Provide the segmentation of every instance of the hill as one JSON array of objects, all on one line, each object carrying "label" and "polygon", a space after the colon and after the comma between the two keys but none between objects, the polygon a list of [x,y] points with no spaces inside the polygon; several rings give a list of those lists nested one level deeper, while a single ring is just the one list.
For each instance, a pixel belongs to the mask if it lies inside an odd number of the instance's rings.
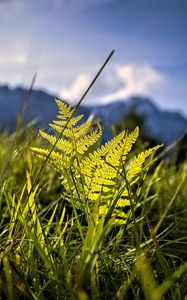
[{"label": "hill", "polygon": [[[164,111],[159,108],[149,99],[138,97],[134,97],[121,101],[116,101],[106,105],[86,106],[81,106],[78,111],[78,114],[84,114],[87,119],[91,113],[98,117],[101,121],[104,132],[104,139],[107,140],[112,136],[111,127],[112,124],[119,124],[130,115],[138,117],[142,123],[142,129],[148,138],[151,138],[163,143],[167,146],[180,136],[187,128],[187,120],[178,112]],[[35,119],[38,127],[45,126],[54,119],[57,113],[57,108],[54,101],[55,95],[51,95],[41,90],[33,90],[29,99],[27,99],[28,93],[26,89],[19,87],[12,89],[7,86],[0,86],[0,128],[10,131],[15,129],[17,116],[23,109],[24,105],[26,105],[26,110],[24,116],[24,121],[28,122]]]}]

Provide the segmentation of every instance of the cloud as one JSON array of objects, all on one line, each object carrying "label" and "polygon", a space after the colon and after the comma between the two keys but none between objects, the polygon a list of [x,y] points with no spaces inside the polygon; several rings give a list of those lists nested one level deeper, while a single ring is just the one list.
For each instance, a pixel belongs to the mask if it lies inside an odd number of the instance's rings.
[{"label": "cloud", "polygon": [[[69,9],[75,11],[80,10],[80,11],[91,7],[92,8],[95,6],[106,4],[106,5],[112,2],[114,2],[117,0],[88,0],[90,1],[84,0],[75,0],[77,1],[71,0],[52,0],[54,1],[48,0],[34,0],[30,1],[20,0],[0,0],[0,5],[2,10],[3,7],[4,9],[3,13],[6,13],[8,15],[12,15],[12,13],[17,13],[39,9],[50,10],[55,11],[66,9]],[[7,11],[7,7],[9,8]]]},{"label": "cloud", "polygon": [[16,54],[5,54],[0,57],[0,65],[5,65],[7,66],[8,64],[12,66],[12,64],[19,65],[24,65],[27,61],[27,55],[23,53],[20,53]]},{"label": "cloud", "polygon": [[121,87],[114,92],[113,93],[109,93],[101,98],[102,103],[107,103],[116,100],[124,99],[134,95],[146,95],[150,96],[158,89],[165,79],[165,77],[158,71],[154,68],[147,64],[130,64],[122,66],[117,66],[115,74],[116,78],[114,79],[123,83]]},{"label": "cloud", "polygon": [[[131,96],[146,96],[153,97],[158,92],[166,78],[157,70],[151,66],[147,64],[128,64],[126,65],[111,66],[109,71],[105,71],[96,83],[91,91],[87,100],[87,104],[92,104],[96,103],[101,104],[108,103],[117,100],[123,100]],[[91,76],[86,73],[82,73],[77,76],[73,82],[69,87],[65,87],[60,90],[60,96],[70,101],[71,102],[79,99],[82,95],[88,86],[91,81]]]},{"label": "cloud", "polygon": [[70,102],[74,102],[74,101],[79,99],[85,91],[90,83],[91,82],[91,78],[88,74],[84,73],[82,73],[77,76],[72,84],[69,88],[62,88],[60,91],[60,97],[67,99]]}]

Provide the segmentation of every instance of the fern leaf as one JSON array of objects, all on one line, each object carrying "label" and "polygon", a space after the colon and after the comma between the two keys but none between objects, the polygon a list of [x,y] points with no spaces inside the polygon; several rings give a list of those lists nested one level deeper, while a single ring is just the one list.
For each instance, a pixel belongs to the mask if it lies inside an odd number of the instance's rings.
[{"label": "fern leaf", "polygon": [[138,126],[134,131],[129,134],[125,130],[111,140],[95,150],[88,154],[88,149],[96,143],[102,134],[100,126],[97,130],[91,130],[92,125],[91,120],[79,125],[78,123],[83,117],[83,115],[72,117],[74,110],[68,105],[60,100],[56,100],[58,108],[58,120],[54,120],[50,125],[53,130],[62,135],[60,139],[43,131],[40,131],[41,136],[51,144],[56,146],[52,154],[48,149],[36,148],[32,148],[32,151],[39,157],[43,159],[48,157],[49,163],[56,167],[61,174],[61,179],[66,193],[67,199],[73,198],[75,206],[79,209],[84,209],[81,201],[88,201],[89,210],[96,206],[98,213],[97,222],[102,215],[106,216],[110,209],[113,208],[112,217],[114,226],[125,224],[129,215],[128,210],[130,207],[130,203],[126,180],[122,175],[125,167],[126,177],[128,182],[133,186],[139,179],[140,175],[144,169],[144,164],[147,158],[154,154],[160,146],[149,149],[141,153],[128,163],[127,157],[138,137],[139,131]]},{"label": "fern leaf", "polygon": [[[57,152],[53,151],[52,151],[49,158],[49,163],[56,167],[56,169],[61,170],[63,169],[61,168],[65,168],[69,167],[68,161],[64,159],[63,161],[62,156],[62,155]],[[36,156],[42,159],[44,159],[49,156],[50,151],[48,149],[44,149],[40,148],[32,147],[31,150],[32,151],[34,152]]]},{"label": "fern leaf", "polygon": [[143,169],[143,165],[145,161],[150,155],[154,154],[154,153],[157,149],[161,147],[161,145],[158,145],[158,146],[151,148],[145,151],[140,153],[136,158],[131,161],[129,165],[129,169],[127,173],[127,178],[128,182],[132,182],[132,180],[139,175],[139,174]]},{"label": "fern leaf", "polygon": [[130,200],[128,199],[122,199],[120,198],[117,202],[116,207],[121,207],[126,208],[124,207],[130,206]]},{"label": "fern leaf", "polygon": [[106,157],[106,161],[111,164],[115,166],[118,166],[120,162],[121,158],[123,160],[123,164],[125,160],[127,155],[131,150],[133,145],[136,141],[138,137],[139,133],[139,129],[137,126],[136,128],[133,132],[128,135],[126,133],[126,135],[119,145],[116,146],[113,150],[112,152],[111,148]]},{"label": "fern leaf", "polygon": [[63,115],[59,115],[56,117],[62,120],[54,120],[53,123],[63,127],[66,126],[70,128],[73,126],[74,126],[82,119],[84,115],[80,115],[76,117],[72,117],[68,123],[67,125],[67,121],[69,118],[67,115],[66,119]]},{"label": "fern leaf", "polygon": [[56,144],[56,148],[66,153],[67,154],[73,153],[72,152],[72,144],[67,140],[63,139],[59,139],[57,143],[57,139],[56,137],[46,133],[40,130],[40,132],[41,136],[51,143],[52,145]]},{"label": "fern leaf", "polygon": [[80,154],[84,154],[84,152],[86,152],[90,146],[91,146],[100,138],[102,134],[101,130],[98,131],[96,130],[92,132],[91,133],[86,135],[77,141],[76,147],[77,145],[77,150]]},{"label": "fern leaf", "polygon": [[70,115],[71,110],[71,106],[68,105],[64,102],[60,100],[56,99],[55,100],[57,104],[59,113],[63,116],[66,117]]}]

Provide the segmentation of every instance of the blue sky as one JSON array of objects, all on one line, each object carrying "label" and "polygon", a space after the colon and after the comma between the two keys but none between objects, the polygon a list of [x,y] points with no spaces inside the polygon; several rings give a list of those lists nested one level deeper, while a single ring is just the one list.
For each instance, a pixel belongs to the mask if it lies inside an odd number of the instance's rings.
[{"label": "blue sky", "polygon": [[0,84],[8,83],[12,86],[20,85],[29,86],[34,73],[37,72],[36,88],[42,88],[52,93],[73,102],[79,98],[102,63],[111,50],[116,49],[115,54],[102,75],[86,99],[85,104],[97,103],[101,104],[126,98],[133,95],[141,95],[151,97],[159,106],[169,109],[177,109],[187,116],[187,0],[181,0],[52,0],[0,0]]}]

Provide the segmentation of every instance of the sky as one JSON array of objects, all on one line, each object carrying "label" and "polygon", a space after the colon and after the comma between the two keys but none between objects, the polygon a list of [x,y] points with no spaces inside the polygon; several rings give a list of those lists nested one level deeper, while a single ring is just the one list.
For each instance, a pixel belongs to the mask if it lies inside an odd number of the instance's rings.
[{"label": "sky", "polygon": [[98,80],[84,101],[84,105],[101,104],[119,100],[125,100],[129,97],[138,95],[151,98],[159,107],[169,110],[177,110],[187,117],[187,0],[181,0],[52,0],[0,0],[0,84],[7,84],[11,87],[20,86],[29,87],[34,74],[37,73],[35,88],[43,89],[72,103],[79,99],[112,49],[115,49],[115,53]]}]

